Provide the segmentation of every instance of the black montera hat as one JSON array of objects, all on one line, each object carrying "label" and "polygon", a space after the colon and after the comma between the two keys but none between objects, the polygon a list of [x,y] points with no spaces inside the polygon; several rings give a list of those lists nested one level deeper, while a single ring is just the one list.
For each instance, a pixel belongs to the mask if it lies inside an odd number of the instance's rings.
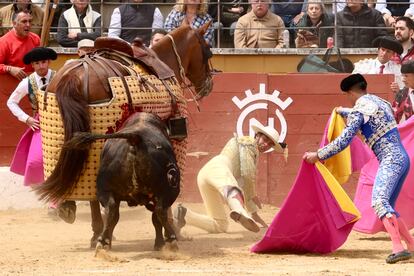
[{"label": "black montera hat", "polygon": [[341,81],[340,87],[342,91],[346,92],[350,90],[353,86],[360,83],[364,83],[365,87],[367,84],[367,83],[364,77],[360,74],[353,74],[345,78]]},{"label": "black montera hat", "polygon": [[44,47],[37,47],[35,48],[34,48],[23,57],[23,61],[25,64],[29,64],[33,62],[44,60],[56,60],[57,58],[57,53],[52,49]]},{"label": "black montera hat", "polygon": [[414,73],[414,62],[413,60],[409,60],[411,61],[404,62],[401,67],[401,73],[405,74],[408,73]]},{"label": "black montera hat", "polygon": [[379,48],[380,47],[391,50],[395,52],[399,55],[401,55],[403,52],[403,48],[401,44],[401,43],[394,39],[388,37],[382,36],[384,37],[379,37],[374,40],[373,43],[373,47]]}]

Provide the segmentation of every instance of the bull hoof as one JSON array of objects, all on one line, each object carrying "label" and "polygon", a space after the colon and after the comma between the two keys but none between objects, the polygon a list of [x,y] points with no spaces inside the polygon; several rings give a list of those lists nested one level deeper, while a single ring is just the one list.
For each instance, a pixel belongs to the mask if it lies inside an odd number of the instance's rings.
[{"label": "bull hoof", "polygon": [[95,247],[95,250],[98,243],[97,240],[91,240],[90,243],[90,249],[94,249]]},{"label": "bull hoof", "polygon": [[178,244],[176,240],[172,240],[174,241],[168,242],[166,243],[164,247],[164,249],[172,252],[178,252],[179,249]]},{"label": "bull hoof", "polygon": [[158,242],[156,241],[154,245],[154,251],[161,251],[165,244],[165,243],[164,241]]}]

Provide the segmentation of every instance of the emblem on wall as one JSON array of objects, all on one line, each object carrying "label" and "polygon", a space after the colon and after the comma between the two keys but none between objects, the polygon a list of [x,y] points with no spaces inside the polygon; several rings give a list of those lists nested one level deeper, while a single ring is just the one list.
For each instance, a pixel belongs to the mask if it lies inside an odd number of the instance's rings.
[{"label": "emblem on wall", "polygon": [[[282,112],[284,110],[294,101],[289,97],[283,101],[279,98],[280,92],[275,90],[270,94],[266,93],[266,88],[264,83],[259,83],[259,92],[255,94],[249,89],[245,91],[246,98],[240,100],[236,95],[232,99],[233,103],[241,110],[241,112],[238,118],[236,127],[237,135],[241,136],[245,135],[243,132],[243,125],[248,117],[249,135],[254,136],[252,128],[253,125],[262,126],[272,126],[279,134],[279,142],[283,142],[286,137],[288,128],[286,120]],[[271,108],[275,108],[274,113],[275,116],[268,116],[266,124],[263,124],[258,120],[248,114],[258,110],[264,110],[268,111],[271,104]],[[280,121],[280,129],[277,129],[275,125],[275,117]]]}]

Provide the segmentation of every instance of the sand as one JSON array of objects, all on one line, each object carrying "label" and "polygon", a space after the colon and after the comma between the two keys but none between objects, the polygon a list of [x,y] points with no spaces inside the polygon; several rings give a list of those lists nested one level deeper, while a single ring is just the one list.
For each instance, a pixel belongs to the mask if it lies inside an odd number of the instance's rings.
[{"label": "sand", "polygon": [[[179,242],[179,252],[175,253],[167,251],[157,252],[152,251],[155,236],[149,212],[142,207],[130,208],[125,206],[121,207],[121,218],[114,232],[116,239],[110,252],[95,257],[95,250],[89,249],[89,241],[91,234],[89,207],[85,202],[78,202],[77,219],[74,224],[67,224],[62,221],[56,221],[47,216],[47,208],[38,208],[22,210],[8,210],[0,211],[0,243],[2,247],[0,255],[0,275],[176,275],[181,274],[192,275],[252,275],[306,275],[381,275],[395,273],[399,275],[414,275],[414,259],[400,264],[388,265],[384,260],[389,253],[391,243],[385,234],[367,235],[353,232],[346,243],[337,251],[328,255],[305,254],[301,255],[289,254],[274,254],[266,255],[249,253],[249,247],[263,236],[265,229],[258,233],[248,232],[232,221],[228,233],[218,234],[209,234],[190,226],[184,228],[185,233],[193,238],[193,240]],[[278,209],[266,204],[261,212],[264,220],[270,223]],[[204,207],[200,204],[187,204],[193,209],[202,211]]]}]

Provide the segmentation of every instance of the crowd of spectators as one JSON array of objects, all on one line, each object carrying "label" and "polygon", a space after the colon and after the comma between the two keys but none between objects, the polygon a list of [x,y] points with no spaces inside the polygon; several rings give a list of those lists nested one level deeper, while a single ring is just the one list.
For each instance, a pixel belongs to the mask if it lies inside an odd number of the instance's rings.
[{"label": "crowd of spectators", "polygon": [[[122,0],[117,4],[91,0],[61,0],[59,4],[52,22],[52,31],[56,42],[63,47],[76,47],[79,41],[85,39],[94,40],[101,35],[119,38],[131,43],[136,37],[140,37],[146,46],[150,45],[151,33],[155,30],[164,30],[168,32],[178,27],[185,19],[193,28],[197,28],[210,21],[212,22],[204,36],[206,43],[213,47],[223,47],[246,48],[275,48],[290,47],[302,48],[315,47],[326,48],[328,38],[333,37],[335,45],[342,48],[371,48],[374,40],[379,37],[388,36],[392,37],[395,29],[395,38],[401,42],[404,48],[403,56],[412,50],[412,42],[406,36],[412,33],[411,19],[414,15],[414,1],[396,0],[340,0],[331,2],[327,7],[324,0],[224,0],[219,3],[215,0],[176,0],[173,6],[171,2],[151,0]],[[32,15],[31,32],[41,35],[45,6],[41,0],[14,0],[9,4],[4,0],[0,13],[0,36],[4,35],[13,28],[12,16],[22,9],[28,11]]]}]

